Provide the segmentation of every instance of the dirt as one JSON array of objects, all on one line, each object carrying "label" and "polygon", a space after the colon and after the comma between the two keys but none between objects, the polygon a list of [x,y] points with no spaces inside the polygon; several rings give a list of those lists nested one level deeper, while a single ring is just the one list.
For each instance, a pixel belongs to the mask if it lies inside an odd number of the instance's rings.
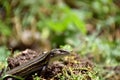
[{"label": "dirt", "polygon": [[[43,77],[41,78],[47,79],[51,79],[51,78],[55,80],[58,79],[59,79],[57,75],[60,74],[60,75],[64,75],[63,70],[64,68],[65,70],[65,67],[68,72],[69,75],[69,69],[67,69],[67,67],[72,67],[73,69],[73,73],[76,74],[80,73],[80,71],[83,75],[84,74],[89,70],[87,69],[91,69],[93,68],[93,64],[90,60],[86,59],[79,58],[81,57],[80,56],[76,54],[71,54],[68,58],[68,56],[64,58],[64,60],[55,61],[51,64],[49,65],[44,74],[45,75],[41,75],[38,71],[37,74],[38,77],[39,75]],[[20,54],[15,57],[9,57],[8,60],[8,66],[11,70],[12,69],[16,67],[21,65],[22,64],[23,64],[36,57],[39,55],[41,55],[35,51],[29,49],[25,49],[27,50],[21,52]],[[27,78],[28,80],[28,78],[32,80],[31,75]]]},{"label": "dirt", "polygon": [[[71,55],[67,56],[60,60],[56,61],[55,61],[51,64],[49,65],[44,74],[41,74],[40,71],[38,71],[35,73],[34,74],[36,75],[29,75],[26,79],[26,80],[30,79],[28,80],[33,80],[33,77],[37,77],[35,76],[41,77],[42,80],[48,80],[53,79],[51,80],[56,80],[60,79],[60,76],[65,76],[65,79],[67,80],[71,79],[69,77],[73,75],[82,75],[84,76],[86,80],[92,80],[92,79],[88,74],[88,72],[90,72],[94,71],[95,64],[94,62],[93,55],[92,57],[90,56],[84,57],[84,58],[79,55],[80,54],[75,53],[71,53]],[[9,63],[8,67],[11,69],[12,69],[23,64],[36,57],[39,55],[41,55],[37,52],[29,49],[25,49],[27,50],[21,52],[20,54],[15,57],[9,57],[8,60],[8,65]],[[120,80],[120,71],[119,73],[120,69],[120,66],[112,66],[114,67],[108,66],[104,66],[103,69],[106,72],[102,73],[102,76],[107,80]],[[113,72],[115,73],[111,74],[109,73],[113,71]],[[98,74],[101,73],[100,71]]]},{"label": "dirt", "polygon": [[20,54],[15,57],[9,57],[7,61],[8,61],[8,66],[11,70],[12,69],[16,67],[21,65],[22,64],[23,64],[36,57],[41,54],[38,53],[38,52],[28,49],[25,50],[19,53]]}]

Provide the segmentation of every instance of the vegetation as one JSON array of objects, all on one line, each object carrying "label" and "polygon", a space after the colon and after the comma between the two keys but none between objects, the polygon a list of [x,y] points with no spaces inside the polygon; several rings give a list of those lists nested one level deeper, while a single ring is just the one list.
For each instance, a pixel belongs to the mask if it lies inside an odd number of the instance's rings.
[{"label": "vegetation", "polygon": [[[92,70],[88,70],[89,68],[87,67],[88,72],[82,75],[80,74],[76,75],[75,76],[73,67],[71,65],[65,66],[68,68],[63,68],[63,72],[59,75],[60,74],[56,75],[62,80],[66,79],[79,80],[120,80],[120,76],[119,78],[120,73],[116,71],[120,69],[120,53],[119,55],[120,47],[120,14],[119,8],[120,10],[120,5],[118,1],[116,0],[93,0],[89,1],[81,0],[21,0],[23,1],[17,0],[0,0],[0,56],[0,69],[7,67],[7,59],[9,55],[10,57],[12,51],[16,51],[14,52],[17,53],[17,51],[22,51],[28,48],[35,50],[49,50],[53,48],[57,48],[62,47],[62,48],[71,49],[71,46],[72,47],[74,54],[78,54],[83,58],[88,58],[92,56],[92,62],[93,62],[95,66]],[[35,80],[39,80],[42,79],[38,76],[33,76]],[[12,48],[11,52],[10,52],[9,48]],[[70,76],[68,72],[72,73],[71,74]]]}]

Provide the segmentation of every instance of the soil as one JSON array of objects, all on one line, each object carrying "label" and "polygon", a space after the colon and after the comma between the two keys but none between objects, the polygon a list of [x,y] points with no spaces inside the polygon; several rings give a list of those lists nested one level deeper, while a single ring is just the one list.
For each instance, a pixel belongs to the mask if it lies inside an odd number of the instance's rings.
[{"label": "soil", "polygon": [[11,70],[12,69],[16,67],[21,65],[22,64],[23,64],[36,57],[41,54],[38,53],[38,52],[28,49],[25,50],[19,53],[20,54],[14,57],[9,57],[7,61],[8,61],[8,66]]},{"label": "soil", "polygon": [[[87,58],[79,57],[81,56],[76,53],[71,53],[71,55],[67,56],[62,59],[58,61],[54,61],[53,63],[49,65],[44,74],[41,74],[40,71],[38,71],[35,73],[34,74],[36,75],[29,75],[26,79],[26,80],[30,79],[28,80],[33,80],[33,76],[34,77],[38,76],[41,77],[42,80],[48,80],[52,79],[53,80],[57,80],[61,78],[59,77],[63,75],[66,76],[65,79],[68,80],[70,75],[71,77],[73,74],[76,75],[80,74],[81,75],[85,75],[83,76],[87,79],[85,80],[92,80],[92,79],[88,74],[88,72],[94,71],[95,63],[94,65],[93,57],[89,56],[85,57]],[[41,54],[37,52],[29,49],[25,49],[27,50],[21,52],[20,54],[15,57],[9,57],[8,60],[8,65],[9,63],[8,67],[11,69],[12,69],[23,64],[36,57]],[[104,76],[106,80],[120,80],[120,71],[119,73],[120,69],[120,66],[116,66],[112,67],[108,66],[104,66],[103,68],[106,72],[103,73],[103,77]],[[110,71],[112,71],[115,73],[113,74],[109,76],[108,76]]]}]

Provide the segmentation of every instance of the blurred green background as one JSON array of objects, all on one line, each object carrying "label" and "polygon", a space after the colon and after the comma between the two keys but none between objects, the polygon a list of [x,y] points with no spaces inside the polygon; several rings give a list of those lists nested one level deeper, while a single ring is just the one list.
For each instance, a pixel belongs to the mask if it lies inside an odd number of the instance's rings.
[{"label": "blurred green background", "polygon": [[7,49],[9,48],[13,48],[11,49],[22,51],[20,50],[25,50],[26,48],[30,48],[34,50],[49,50],[53,48],[57,48],[63,45],[68,45],[72,46],[72,48],[82,56],[91,55],[93,55],[96,63],[99,64],[110,66],[115,66],[120,64],[120,52],[119,54],[120,48],[120,0],[0,0],[0,56],[0,67],[4,66],[3,65],[2,63],[6,63],[6,59],[10,54],[10,50]]}]

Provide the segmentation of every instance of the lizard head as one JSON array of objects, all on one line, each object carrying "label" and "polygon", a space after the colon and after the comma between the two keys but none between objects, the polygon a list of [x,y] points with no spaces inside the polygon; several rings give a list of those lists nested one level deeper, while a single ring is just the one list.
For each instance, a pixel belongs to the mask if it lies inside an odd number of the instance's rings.
[{"label": "lizard head", "polygon": [[50,51],[50,58],[51,56],[50,62],[52,62],[56,60],[60,60],[59,59],[64,57],[65,56],[70,54],[70,51],[65,50],[61,49],[54,49]]},{"label": "lizard head", "polygon": [[51,57],[58,57],[65,56],[70,54],[70,51],[65,50],[61,49],[54,49],[50,51]]}]

